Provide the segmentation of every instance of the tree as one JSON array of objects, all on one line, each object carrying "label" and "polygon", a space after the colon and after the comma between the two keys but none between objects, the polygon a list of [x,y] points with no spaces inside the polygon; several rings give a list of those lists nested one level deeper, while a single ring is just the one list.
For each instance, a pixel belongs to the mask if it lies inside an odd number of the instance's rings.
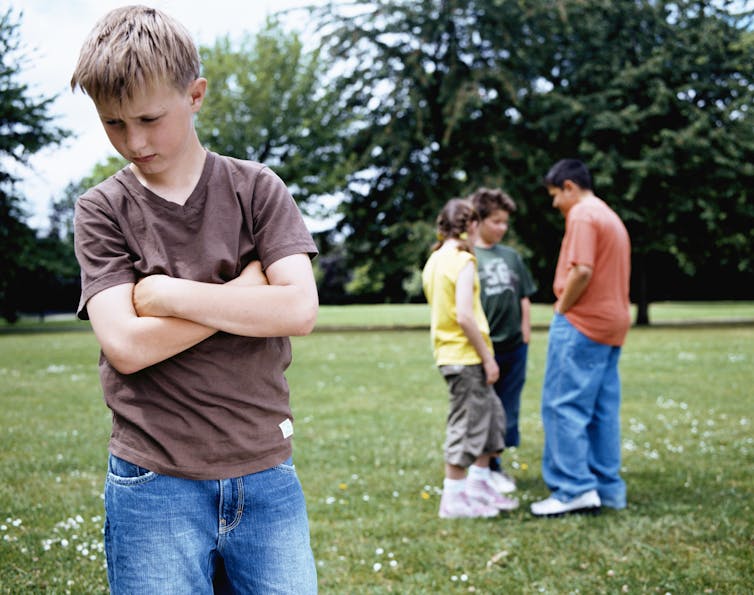
[{"label": "tree", "polygon": [[75,203],[78,198],[88,190],[114,174],[127,165],[126,160],[119,156],[110,156],[104,160],[95,164],[90,173],[79,181],[72,182],[65,188],[61,197],[51,202],[49,222],[50,235],[59,238],[73,249],[73,232]]},{"label": "tree", "polygon": [[18,18],[9,9],[0,16],[0,306],[2,316],[12,323],[16,320],[18,308],[25,294],[22,285],[24,278],[33,266],[36,243],[35,233],[24,223],[23,199],[17,193],[15,186],[18,177],[10,170],[12,164],[28,165],[29,157],[44,147],[57,144],[69,135],[68,131],[53,125],[53,118],[49,112],[55,97],[43,98],[32,96],[29,87],[17,79],[28,59],[21,51],[18,30]]},{"label": "tree", "polygon": [[76,200],[87,190],[107,178],[126,165],[126,161],[120,157],[112,156],[94,166],[90,174],[78,181],[69,183],[61,197],[51,202],[48,231],[45,235],[37,238],[33,262],[26,272],[26,285],[34,289],[27,292],[31,298],[24,303],[25,311],[39,313],[41,318],[47,310],[68,310],[75,307],[80,291],[79,267],[74,252],[74,212]]},{"label": "tree", "polygon": [[540,63],[543,92],[526,95],[518,107],[522,114],[520,140],[534,152],[550,143],[562,156],[579,155],[593,168],[598,192],[622,215],[632,237],[634,296],[639,305],[637,323],[649,323],[648,306],[652,296],[652,285],[661,282],[671,258],[689,276],[713,266],[716,273],[733,264],[738,273],[752,273],[751,245],[754,239],[754,208],[752,204],[754,141],[754,80],[750,77],[754,46],[746,38],[751,16],[734,12],[734,4],[708,1],[647,1],[613,2],[597,0],[589,2],[562,1],[562,12],[544,11],[539,21],[542,34],[553,44]]},{"label": "tree", "polygon": [[357,273],[352,286],[382,298],[399,299],[403,282],[423,261],[434,215],[445,200],[483,185],[504,185],[519,201],[514,230],[532,258],[532,267],[541,288],[549,288],[563,224],[539,182],[551,163],[563,156],[579,156],[594,170],[598,191],[626,220],[634,242],[636,299],[641,303],[639,321],[645,323],[651,283],[668,271],[644,266],[644,262],[668,264],[667,254],[688,274],[715,263],[734,263],[739,271],[751,271],[749,247],[752,242],[752,84],[748,75],[753,56],[747,14],[733,12],[733,3],[692,0],[672,2],[649,0],[531,0],[524,2],[500,2],[496,0],[357,1],[348,16],[326,6],[319,15],[328,32],[324,44],[340,63],[339,89],[356,121],[349,148],[358,167],[346,186],[341,230],[347,237],[347,255]]},{"label": "tree", "polygon": [[317,51],[307,53],[298,34],[285,32],[277,20],[269,18],[261,31],[254,36],[245,35],[237,49],[228,37],[218,39],[213,46],[200,48],[204,74],[209,82],[208,94],[197,120],[197,131],[203,142],[214,151],[239,158],[255,160],[269,165],[287,184],[303,208],[316,213],[316,198],[338,185],[343,176],[344,164],[339,148],[345,123],[336,105],[337,99],[324,80],[324,66]]},{"label": "tree", "polygon": [[487,109],[497,97],[496,107],[511,102],[511,96],[527,84],[527,68],[518,53],[500,49],[489,40],[512,41],[524,18],[518,3],[447,0],[355,2],[358,9],[345,15],[325,8],[318,14],[327,33],[323,43],[343,71],[336,86],[355,122],[346,150],[356,170],[350,175],[340,208],[343,215],[339,228],[346,235],[348,262],[355,273],[348,290],[367,299],[401,301],[408,298],[406,288],[410,288],[434,238],[433,221],[445,200],[463,194],[478,184],[500,184],[506,176],[499,157],[511,148],[505,135],[510,126],[504,111]]}]

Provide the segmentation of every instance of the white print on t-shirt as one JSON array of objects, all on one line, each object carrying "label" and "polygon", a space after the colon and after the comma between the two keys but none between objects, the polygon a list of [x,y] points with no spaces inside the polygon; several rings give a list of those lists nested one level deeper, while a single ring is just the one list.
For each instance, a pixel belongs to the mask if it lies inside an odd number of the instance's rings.
[{"label": "white print on t-shirt", "polygon": [[513,274],[503,259],[497,259],[483,265],[480,271],[480,276],[483,280],[484,294],[488,296],[497,295],[501,294],[507,291],[516,291],[513,282]]},{"label": "white print on t-shirt", "polygon": [[290,419],[287,419],[282,422],[279,425],[285,439],[286,439],[293,435],[293,425]]}]

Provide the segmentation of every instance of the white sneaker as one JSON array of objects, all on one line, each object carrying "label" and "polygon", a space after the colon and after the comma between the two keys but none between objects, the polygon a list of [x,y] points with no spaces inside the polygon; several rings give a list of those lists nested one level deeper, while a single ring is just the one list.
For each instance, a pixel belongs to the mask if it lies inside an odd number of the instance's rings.
[{"label": "white sneaker", "polygon": [[590,490],[567,502],[563,502],[551,496],[544,500],[532,503],[530,508],[531,512],[534,516],[545,517],[555,517],[572,513],[581,513],[594,514],[599,513],[601,505],[600,499],[596,490]]},{"label": "white sneaker", "polygon": [[479,502],[485,505],[493,507],[498,510],[505,511],[511,511],[517,509],[519,505],[518,500],[506,497],[498,493],[492,485],[487,480],[473,479],[467,479],[467,492],[470,500]]},{"label": "white sneaker", "polygon": [[490,482],[495,490],[502,494],[508,494],[514,492],[516,489],[516,485],[514,479],[502,470],[500,471],[491,471]]},{"label": "white sneaker", "polygon": [[477,500],[472,500],[465,491],[454,493],[444,490],[441,499],[439,514],[440,518],[450,519],[461,518],[491,518],[498,515],[499,511],[498,509]]}]

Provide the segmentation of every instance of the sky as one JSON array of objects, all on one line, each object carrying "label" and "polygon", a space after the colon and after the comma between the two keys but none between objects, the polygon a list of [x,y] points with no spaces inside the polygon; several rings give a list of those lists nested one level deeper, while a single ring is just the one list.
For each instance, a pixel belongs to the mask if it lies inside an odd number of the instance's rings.
[{"label": "sky", "polygon": [[111,9],[128,4],[142,3],[164,11],[184,24],[199,45],[211,45],[218,37],[226,35],[238,40],[244,33],[254,33],[260,29],[267,15],[279,10],[313,4],[310,0],[154,0],[115,1],[109,0],[68,0],[61,2],[46,0],[0,0],[0,11],[4,14],[8,7],[12,9],[24,55],[29,59],[18,79],[29,85],[29,96],[36,97],[58,96],[49,113],[56,116],[55,125],[71,130],[74,134],[59,147],[42,149],[30,159],[31,167],[13,170],[22,179],[17,188],[27,200],[24,204],[30,216],[26,223],[36,229],[46,229],[51,198],[60,198],[67,185],[88,175],[95,164],[116,153],[109,144],[90,99],[79,90],[72,93],[69,82],[83,41],[98,19]]}]

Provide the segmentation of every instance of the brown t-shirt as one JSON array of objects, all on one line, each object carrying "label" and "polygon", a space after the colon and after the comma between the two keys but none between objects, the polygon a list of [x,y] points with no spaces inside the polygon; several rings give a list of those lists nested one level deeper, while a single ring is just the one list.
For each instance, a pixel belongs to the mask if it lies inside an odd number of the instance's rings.
[{"label": "brown t-shirt", "polygon": [[[263,164],[223,157],[208,151],[200,181],[183,206],[167,201],[145,188],[127,167],[84,194],[76,203],[75,244],[82,277],[82,293],[77,315],[87,319],[86,302],[95,294],[114,285],[136,282],[146,275],[161,274],[204,282],[223,283],[235,278],[250,261],[258,258],[265,269],[280,258],[304,252],[313,257],[318,251],[285,184]],[[100,354],[100,377],[106,403],[112,411],[113,426],[109,449],[113,454],[155,472],[193,479],[217,479],[233,477],[264,470],[285,460],[291,453],[292,416],[289,405],[289,392],[284,373],[292,358],[289,338],[250,338],[219,332],[195,346],[160,363],[128,375],[121,374]]]}]

